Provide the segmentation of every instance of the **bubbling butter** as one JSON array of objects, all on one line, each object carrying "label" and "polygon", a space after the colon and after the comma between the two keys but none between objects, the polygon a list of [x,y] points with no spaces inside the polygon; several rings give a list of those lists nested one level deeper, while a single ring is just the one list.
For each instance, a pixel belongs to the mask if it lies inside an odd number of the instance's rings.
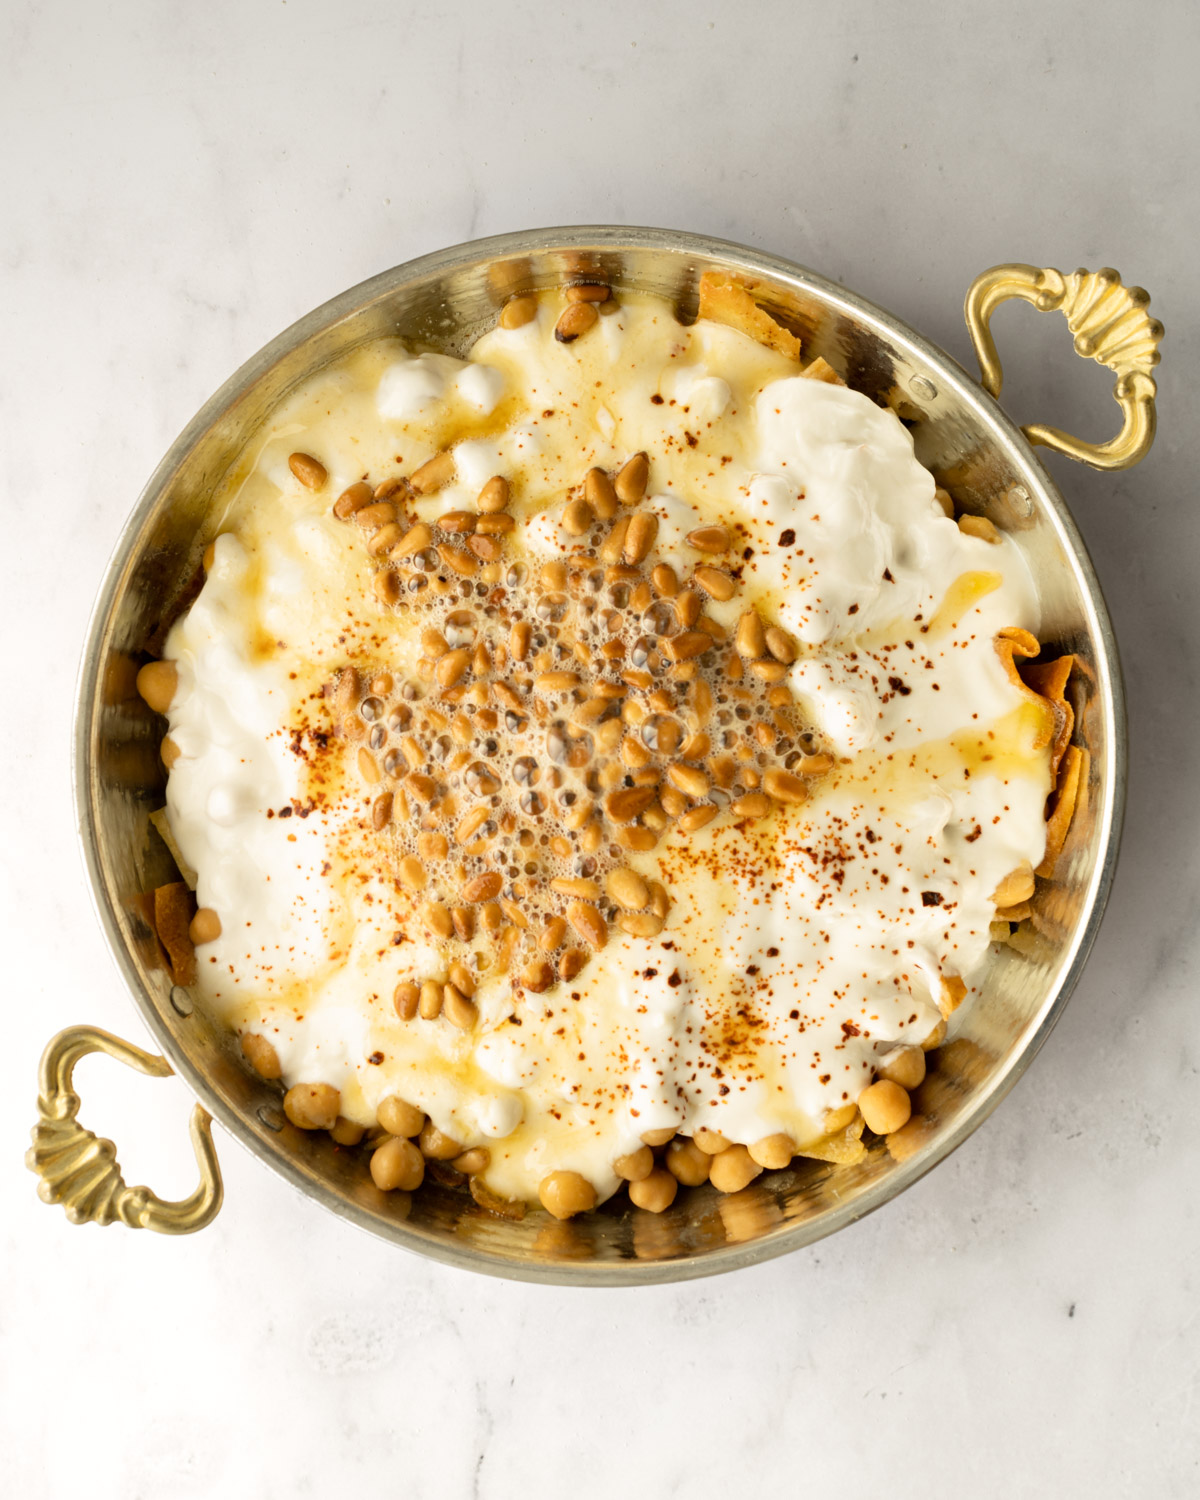
[{"label": "bubbling butter", "polygon": [[[992,893],[1010,870],[1042,859],[1050,768],[1023,695],[1003,670],[992,640],[1007,625],[1038,631],[1037,598],[1017,544],[964,536],[942,511],[902,423],[858,392],[798,376],[795,364],[724,326],[680,326],[664,303],[634,296],[577,343],[558,343],[549,304],[526,326],[486,333],[465,362],[379,340],[315,376],[284,402],[224,483],[214,562],[198,599],[171,631],[166,653],[180,671],[169,731],[180,752],[168,779],[168,813],[180,850],[198,874],[197,899],[220,914],[222,936],[197,950],[204,999],[232,1028],[263,1033],[277,1049],[286,1084],[326,1082],[341,1090],[343,1115],[369,1126],[382,1097],[399,1093],[458,1142],[489,1147],[488,1187],[505,1197],[532,1199],[547,1172],[578,1170],[606,1197],[620,1185],[612,1164],[652,1129],[710,1129],[743,1144],[785,1131],[800,1147],[820,1137],[824,1114],[858,1097],[888,1047],[930,1035],[942,979],[959,975],[974,990],[988,943]],[[790,631],[801,647],[786,681],[837,762],[809,801],[752,824],[725,814],[689,836],[674,829],[629,864],[668,886],[674,905],[659,937],[634,938],[616,930],[580,975],[537,995],[482,972],[474,1031],[395,1015],[396,982],[439,973],[440,957],[419,926],[365,814],[372,800],[346,757],[313,755],[331,728],[324,688],[346,663],[385,660],[398,681],[419,671],[418,629],[373,599],[360,532],[331,515],[332,500],[353,481],[411,472],[447,445],[455,452],[455,481],[416,504],[424,520],[468,508],[492,474],[511,481],[514,553],[532,561],[568,555],[577,541],[561,525],[566,493],[592,465],[613,471],[640,449],[650,456],[650,507],[660,520],[653,556],[686,576],[702,558],[685,541],[696,525],[722,522],[738,535],[739,593],[708,612],[731,632],[749,604]],[[318,455],[331,477],[316,495],[292,478],[285,459],[297,447]]]}]

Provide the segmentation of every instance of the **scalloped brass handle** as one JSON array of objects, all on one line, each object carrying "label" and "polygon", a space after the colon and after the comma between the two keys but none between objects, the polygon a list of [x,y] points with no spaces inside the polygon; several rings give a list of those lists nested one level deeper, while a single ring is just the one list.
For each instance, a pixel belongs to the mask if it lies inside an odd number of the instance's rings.
[{"label": "scalloped brass handle", "polygon": [[87,1054],[99,1051],[151,1077],[168,1077],[173,1071],[166,1059],[147,1052],[97,1028],[81,1026],[66,1029],[53,1038],[44,1051],[39,1070],[38,1122],[32,1132],[33,1144],[26,1155],[26,1165],[41,1178],[37,1192],[44,1202],[62,1204],[71,1223],[95,1222],[104,1226],[117,1219],[132,1228],[148,1228],[164,1234],[187,1234],[205,1227],[221,1208],[223,1188],[211,1134],[211,1115],[197,1103],[191,1118],[190,1133],[201,1177],[199,1187],[185,1199],[166,1202],[144,1186],[128,1187],[122,1178],[114,1144],[86,1129],[77,1119],[81,1099],[72,1089],[74,1067]]},{"label": "scalloped brass handle", "polygon": [[984,271],[971,285],[965,301],[965,317],[981,370],[981,384],[992,396],[999,397],[1004,376],[989,324],[994,310],[1005,301],[1019,297],[1042,311],[1062,310],[1073,334],[1076,352],[1110,367],[1117,375],[1114,396],[1125,416],[1119,435],[1104,444],[1087,443],[1048,425],[1036,424],[1022,428],[1031,444],[1046,446],[1099,469],[1125,469],[1139,462],[1150,449],[1156,430],[1155,400],[1158,387],[1149,371],[1160,362],[1158,346],[1164,332],[1162,324],[1148,315],[1149,295],[1140,287],[1125,287],[1118,273],[1108,267],[1092,273],[1082,269],[1065,276],[1054,268],[1041,269],[1025,264],[1006,264]]}]

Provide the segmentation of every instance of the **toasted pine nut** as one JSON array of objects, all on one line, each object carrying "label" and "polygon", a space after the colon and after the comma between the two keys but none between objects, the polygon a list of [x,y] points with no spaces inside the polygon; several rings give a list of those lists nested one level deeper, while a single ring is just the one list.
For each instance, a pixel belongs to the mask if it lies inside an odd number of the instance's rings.
[{"label": "toasted pine nut", "polygon": [[[489,901],[498,895],[503,886],[503,878],[499,872],[489,871],[474,877],[463,888],[462,899],[471,903]],[[482,821],[486,821],[487,809],[481,809],[485,815]]]},{"label": "toasted pine nut", "polygon": [[543,959],[535,959],[528,964],[520,976],[520,981],[523,987],[535,993],[541,993],[548,989],[555,981],[555,972],[552,966]]},{"label": "toasted pine nut", "polygon": [[709,803],[702,803],[693,807],[679,818],[677,825],[681,831],[688,833],[696,831],[705,826],[715,818],[720,810],[716,805]]},{"label": "toasted pine nut", "polygon": [[463,549],[440,543],[437,548],[438,555],[444,565],[459,576],[464,577],[473,576],[478,568],[478,562],[473,554]]},{"label": "toasted pine nut", "polygon": [[248,1032],[241,1039],[241,1050],[249,1063],[261,1077],[267,1080],[278,1080],[282,1075],[282,1066],[276,1050],[272,1043],[260,1034]]},{"label": "toasted pine nut", "polygon": [[774,800],[791,804],[796,804],[805,801],[808,795],[808,790],[803,781],[789,772],[780,768],[773,768],[765,772],[763,779],[763,791]]},{"label": "toasted pine nut", "polygon": [[675,597],[679,590],[679,582],[674,569],[668,564],[660,563],[652,570],[651,577],[652,584],[659,597],[670,598]]},{"label": "toasted pine nut", "polygon": [[761,792],[751,792],[734,801],[731,806],[731,811],[736,817],[757,819],[766,816],[771,810],[771,800]]},{"label": "toasted pine nut", "polygon": [[599,468],[592,468],[586,473],[584,481],[584,496],[598,519],[603,521],[610,520],[616,515],[619,502],[611,480],[605,471]]},{"label": "toasted pine nut", "polygon": [[599,899],[600,891],[598,883],[590,879],[578,878],[558,878],[550,881],[550,888],[560,894],[572,896],[584,901],[593,901]]},{"label": "toasted pine nut", "polygon": [[598,951],[605,946],[608,934],[605,919],[598,909],[581,901],[575,901],[567,908],[566,916],[571,925],[585,942],[593,949]]},{"label": "toasted pine nut", "polygon": [[783,630],[775,626],[768,626],[764,632],[766,648],[777,661],[789,665],[797,659],[797,649],[793,641]]},{"label": "toasted pine nut", "polygon": [[149,707],[155,712],[165,714],[173,701],[178,685],[178,673],[175,663],[170,661],[154,661],[141,667],[136,676],[137,691]]},{"label": "toasted pine nut", "polygon": [[399,601],[401,590],[400,578],[393,570],[384,569],[375,573],[372,582],[372,589],[377,598],[386,605],[394,605]]},{"label": "toasted pine nut", "polygon": [[578,536],[586,534],[595,522],[595,514],[586,499],[577,498],[568,502],[564,509],[561,521],[563,529],[571,535]]},{"label": "toasted pine nut", "polygon": [[288,459],[289,468],[298,481],[307,488],[314,491],[318,490],[327,482],[328,474],[325,466],[313,456],[302,452],[293,452]]},{"label": "toasted pine nut", "polygon": [[547,694],[564,692],[578,685],[580,680],[579,674],[569,671],[552,671],[539,674],[534,683],[534,687],[537,692]]},{"label": "toasted pine nut", "polygon": [[775,683],[781,681],[787,674],[787,668],[782,661],[764,659],[750,662],[749,667],[751,673],[760,680],[767,683]]},{"label": "toasted pine nut", "polygon": [[703,565],[696,568],[693,575],[693,582],[707,594],[719,602],[725,602],[732,598],[737,589],[733,579],[722,570],[707,565]]},{"label": "toasted pine nut", "polygon": [[386,791],[377,796],[372,804],[372,824],[374,829],[378,831],[383,829],[391,821],[394,799],[392,791]]},{"label": "toasted pine nut", "polygon": [[471,658],[470,650],[464,646],[448,653],[438,661],[434,674],[440,686],[447,688],[458,682],[468,670]]},{"label": "toasted pine nut", "polygon": [[513,660],[519,662],[524,661],[528,654],[531,637],[531,627],[528,621],[519,621],[513,625],[510,632],[508,644],[508,651]]},{"label": "toasted pine nut", "polygon": [[635,852],[646,852],[654,848],[658,841],[658,835],[650,828],[639,826],[625,826],[617,829],[614,840],[619,846]]},{"label": "toasted pine nut", "polygon": [[510,298],[503,307],[498,320],[501,327],[510,330],[521,327],[533,320],[537,316],[538,305],[536,296],[532,294],[524,294]]},{"label": "toasted pine nut", "polygon": [[616,563],[622,555],[631,518],[625,514],[616,520],[599,548],[599,557],[607,563]]},{"label": "toasted pine nut", "polygon": [[430,527],[422,522],[416,522],[392,549],[389,555],[393,560],[399,560],[426,549],[432,541],[432,532]]},{"label": "toasted pine nut", "polygon": [[663,930],[664,920],[653,912],[625,912],[618,919],[618,926],[628,935],[647,938],[656,936]]},{"label": "toasted pine nut", "polygon": [[[454,831],[455,842],[461,846],[468,844],[491,815],[491,810],[490,806],[485,805],[474,809],[461,819]],[[491,891],[488,895],[495,895],[496,891]]]},{"label": "toasted pine nut", "polygon": [[420,997],[420,991],[417,985],[407,981],[403,981],[396,986],[393,997],[393,1005],[398,1017],[403,1020],[411,1020],[416,1016]]},{"label": "toasted pine nut", "polygon": [[632,565],[642,562],[649,553],[655,542],[659,527],[658,515],[651,511],[638,511],[630,518],[623,545],[623,556],[626,563]]},{"label": "toasted pine nut", "polygon": [[486,482],[480,491],[476,501],[477,509],[484,514],[494,514],[504,511],[510,502],[511,496],[511,488],[508,480],[503,475],[495,475]]},{"label": "toasted pine nut", "polygon": [[555,916],[548,921],[539,939],[539,947],[545,952],[549,953],[555,951],[561,944],[567,930],[567,924],[563,918]]},{"label": "toasted pine nut", "polygon": [[573,947],[566,950],[560,957],[558,965],[558,976],[562,981],[567,982],[576,977],[586,964],[588,959],[587,953],[583,950]]},{"label": "toasted pine nut", "polygon": [[366,531],[375,532],[388,524],[396,522],[396,510],[392,504],[386,501],[370,503],[356,509],[352,516],[354,523]]},{"label": "toasted pine nut", "polygon": [[737,651],[742,657],[750,659],[762,657],[766,650],[765,631],[761,620],[756,611],[751,610],[743,614],[739,620],[735,640]]},{"label": "toasted pine nut", "polygon": [[705,772],[696,767],[676,763],[668,767],[667,772],[668,779],[679,790],[689,797],[696,799],[705,797],[710,789],[710,781]]},{"label": "toasted pine nut", "polygon": [[589,302],[570,303],[561,315],[555,326],[554,335],[557,341],[565,344],[573,342],[596,324],[598,317],[595,306]]},{"label": "toasted pine nut", "polygon": [[688,533],[685,540],[694,549],[715,555],[729,550],[732,538],[728,528],[720,524],[702,525]]},{"label": "toasted pine nut", "polygon": [[676,662],[693,659],[711,650],[715,643],[710,635],[700,631],[687,631],[661,642],[660,649],[671,661]]},{"label": "toasted pine nut", "polygon": [[[420,1017],[425,1020],[432,1020],[437,1019],[441,1012],[443,1001],[443,995],[442,986],[434,980],[424,982],[421,986],[419,1004],[418,1008]],[[449,936],[449,933],[439,935]]]},{"label": "toasted pine nut", "polygon": [[614,490],[619,500],[626,505],[638,504],[645,495],[649,474],[649,459],[646,452],[640,451],[632,456],[620,470],[614,482]]},{"label": "toasted pine nut", "polygon": [[360,747],[357,758],[358,769],[364,780],[369,784],[375,784],[381,779],[382,773],[376,761],[370,752],[364,747]]},{"label": "toasted pine nut", "polygon": [[478,1009],[474,1002],[460,992],[456,985],[448,982],[443,989],[443,1013],[452,1025],[460,1030],[472,1030],[478,1019]]},{"label": "toasted pine nut", "polygon": [[447,450],[443,450],[432,457],[418,468],[410,477],[409,481],[414,491],[419,495],[433,494],[452,481],[457,471],[452,453]]},{"label": "toasted pine nut", "polygon": [[611,870],[606,877],[606,889],[609,896],[627,911],[642,911],[650,902],[650,890],[641,876],[627,867],[618,867]]},{"label": "toasted pine nut", "polygon": [[333,507],[333,513],[340,519],[348,519],[357,512],[369,506],[376,497],[371,485],[360,481],[349,486],[338,498]]},{"label": "toasted pine nut", "polygon": [[655,800],[655,787],[636,786],[631,788],[623,788],[610,792],[604,802],[605,812],[614,823],[629,823]]},{"label": "toasted pine nut", "polygon": [[374,490],[373,495],[375,500],[389,499],[400,493],[407,491],[408,487],[404,478],[391,477],[379,483]]},{"label": "toasted pine nut", "polygon": [[437,937],[450,938],[453,934],[453,922],[449,909],[440,903],[431,903],[425,907],[423,915],[427,926]]}]

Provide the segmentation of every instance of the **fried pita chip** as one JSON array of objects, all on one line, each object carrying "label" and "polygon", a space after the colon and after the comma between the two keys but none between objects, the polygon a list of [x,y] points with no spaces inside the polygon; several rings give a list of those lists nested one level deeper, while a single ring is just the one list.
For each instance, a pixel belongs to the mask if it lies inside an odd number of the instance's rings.
[{"label": "fried pita chip", "polygon": [[847,383],[822,356],[818,356],[806,367],[801,372],[802,377],[844,387]]},{"label": "fried pita chip", "polygon": [[1086,775],[1089,757],[1086,751],[1074,745],[1068,745],[1065,751],[1056,789],[1051,799],[1051,807],[1046,824],[1046,847],[1043,859],[1035,874],[1044,877],[1051,876],[1062,851]]},{"label": "fried pita chip", "polygon": [[1056,726],[1052,749],[1052,776],[1057,780],[1060,764],[1072,736],[1075,722],[1074,709],[1065,696],[1065,690],[1075,664],[1075,656],[1068,654],[1050,662],[1025,664],[1018,670],[1026,686],[1050,703],[1055,715]]},{"label": "fried pita chip", "polygon": [[169,823],[167,809],[163,808],[149,814],[149,821],[164,841],[184,881],[193,892],[196,888],[198,879],[197,874],[186,861],[175,839]]},{"label": "fried pita chip", "polygon": [[1032,747],[1036,750],[1052,745],[1057,727],[1054,705],[1026,685],[1016,664],[1016,657],[1032,658],[1040,654],[1040,644],[1032,633],[1019,627],[1004,627],[995,638],[994,645],[1006,672],[1012,682],[1023,694],[1029,702],[1038,706],[1042,716]]},{"label": "fried pita chip", "polygon": [[960,977],[952,975],[940,975],[937,1002],[943,1018],[948,1019],[965,999],[967,992],[966,982]]},{"label": "fried pita chip", "polygon": [[174,983],[185,986],[192,984],[196,981],[196,965],[194,948],[188,930],[195,906],[192,894],[184,882],[180,881],[160,886],[153,891],[154,928],[168,956],[171,976]]},{"label": "fried pita chip", "polygon": [[740,331],[755,341],[793,360],[800,358],[800,341],[758,304],[753,295],[753,290],[762,284],[758,281],[728,273],[708,271],[701,276],[699,287],[699,318],[716,322]]},{"label": "fried pita chip", "polygon": [[838,1164],[852,1164],[864,1159],[867,1150],[860,1140],[864,1126],[861,1116],[857,1116],[845,1128],[800,1148],[797,1156]]}]

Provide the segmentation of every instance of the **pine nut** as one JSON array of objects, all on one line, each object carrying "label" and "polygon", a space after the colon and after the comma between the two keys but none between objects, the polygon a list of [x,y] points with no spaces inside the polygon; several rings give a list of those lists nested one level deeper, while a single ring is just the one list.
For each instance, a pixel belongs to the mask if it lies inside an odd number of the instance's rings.
[{"label": "pine nut", "polygon": [[761,792],[751,792],[731,803],[731,811],[736,817],[757,819],[767,815],[771,808],[770,799]]},{"label": "pine nut", "polygon": [[436,832],[424,831],[418,835],[417,844],[418,850],[422,858],[432,862],[446,857],[448,850],[448,842],[443,834]]},{"label": "pine nut", "polygon": [[675,601],[675,611],[678,622],[686,631],[695,626],[701,615],[703,608],[703,601],[699,594],[688,588],[677,595]]},{"label": "pine nut", "polygon": [[656,513],[645,511],[638,511],[630,518],[623,545],[623,556],[626,563],[632,565],[640,563],[648,554],[656,539],[659,527],[659,521]]},{"label": "pine nut", "polygon": [[639,503],[645,495],[649,474],[649,459],[646,452],[640,451],[632,456],[618,473],[614,482],[614,489],[618,499],[625,505],[631,505]]},{"label": "pine nut", "polygon": [[371,784],[377,783],[381,779],[382,773],[375,759],[365,747],[361,747],[358,752],[357,761],[358,769],[364,780]]},{"label": "pine nut", "polygon": [[[462,899],[470,903],[489,901],[498,895],[503,886],[503,877],[497,872],[486,872],[471,879],[463,888]],[[480,821],[485,821],[488,814],[487,809],[479,809],[483,816]],[[456,838],[459,842],[463,841],[456,831]]]},{"label": "pine nut", "polygon": [[503,475],[495,475],[487,481],[481,489],[476,501],[477,509],[483,514],[492,514],[504,511],[510,502],[511,496],[511,488],[508,480]]},{"label": "pine nut", "polygon": [[549,953],[555,951],[561,944],[567,930],[567,924],[563,918],[557,916],[550,919],[539,938],[539,945],[543,951]]},{"label": "pine nut", "polygon": [[470,553],[462,549],[439,543],[437,549],[438,555],[444,565],[459,576],[466,577],[473,576],[478,568],[478,560]]},{"label": "pine nut", "polygon": [[772,768],[763,774],[763,789],[767,795],[777,801],[792,804],[801,803],[807,799],[808,790],[804,782],[786,770],[779,768]]},{"label": "pine nut", "polygon": [[455,462],[452,453],[448,451],[442,451],[435,455],[417,469],[409,478],[409,483],[418,495],[425,495],[435,493],[453,480],[456,472]]},{"label": "pine nut", "polygon": [[333,507],[333,514],[340,519],[347,519],[369,506],[376,497],[372,487],[362,480],[349,486],[338,498]]},{"label": "pine nut", "polygon": [[677,789],[689,797],[696,799],[707,796],[710,788],[709,777],[699,768],[675,763],[668,767],[667,774],[669,780]]},{"label": "pine nut", "polygon": [[372,583],[373,592],[380,601],[387,605],[393,605],[398,602],[401,594],[401,586],[399,577],[394,571],[386,569],[375,573]]},{"label": "pine nut", "polygon": [[764,659],[749,662],[749,670],[754,676],[765,683],[775,683],[781,681],[787,674],[787,668],[782,661]]},{"label": "pine nut", "polygon": [[692,808],[680,817],[677,825],[682,832],[689,833],[696,831],[705,826],[715,818],[720,810],[716,805],[709,803],[702,803]]},{"label": "pine nut", "polygon": [[627,867],[617,867],[610,871],[606,879],[606,889],[610,897],[628,911],[640,911],[648,905],[650,898],[649,888],[641,876]]},{"label": "pine nut", "polygon": [[722,570],[706,565],[695,568],[692,580],[707,594],[719,602],[725,602],[732,598],[736,590],[736,586],[732,578]]},{"label": "pine nut", "polygon": [[449,688],[459,681],[467,671],[470,663],[470,651],[464,647],[449,652],[438,661],[434,674],[440,686]]},{"label": "pine nut", "polygon": [[475,835],[491,815],[491,807],[483,806],[470,811],[456,826],[454,834],[455,842],[461,846],[470,843]]},{"label": "pine nut", "polygon": [[508,645],[509,653],[513,660],[519,662],[524,661],[528,654],[531,637],[531,627],[529,623],[524,621],[519,621],[513,625],[509,638]]},{"label": "pine nut", "polygon": [[372,805],[372,823],[375,830],[382,830],[390,822],[392,814],[394,797],[392,792],[388,791],[380,794],[374,801]]},{"label": "pine nut", "polygon": [[396,495],[407,491],[408,487],[406,481],[401,478],[392,477],[379,483],[373,491],[373,499],[378,500],[389,499]]},{"label": "pine nut", "polygon": [[393,560],[399,560],[412,555],[427,548],[432,540],[432,532],[429,526],[419,521],[412,526],[392,549],[389,555]]},{"label": "pine nut", "polygon": [[658,881],[649,881],[651,912],[665,920],[670,908],[670,901],[664,886]]},{"label": "pine nut", "polygon": [[520,982],[523,987],[535,993],[541,993],[550,988],[555,981],[555,970],[545,959],[535,959],[524,968],[520,976]]},{"label": "pine nut", "polygon": [[596,908],[581,901],[573,902],[567,909],[566,916],[570,924],[584,941],[594,950],[602,950],[607,940],[607,925],[603,916]]},{"label": "pine nut", "polygon": [[374,532],[387,525],[396,521],[396,510],[392,504],[386,501],[367,504],[355,510],[352,517],[355,524],[367,531]]},{"label": "pine nut", "polygon": [[602,560],[608,563],[616,563],[622,555],[630,522],[630,517],[626,515],[616,520],[599,548],[599,555]]},{"label": "pine nut", "polygon": [[706,553],[717,554],[727,551],[731,545],[731,534],[725,526],[720,524],[711,524],[698,527],[688,533],[685,539],[688,544],[695,549]]},{"label": "pine nut", "polygon": [[673,662],[689,660],[705,654],[716,644],[709,635],[700,631],[689,631],[667,639],[661,643],[660,650]]},{"label": "pine nut", "polygon": [[761,619],[755,611],[748,611],[740,617],[735,637],[735,643],[738,653],[745,658],[758,658],[763,656],[767,650],[764,629]]},{"label": "pine nut", "polygon": [[558,342],[566,344],[572,343],[596,324],[598,316],[595,306],[589,302],[576,302],[568,305],[556,323],[554,333],[555,338]]},{"label": "pine nut", "polygon": [[831,770],[834,763],[833,756],[827,753],[820,753],[803,757],[796,767],[796,773],[804,777],[821,775]]},{"label": "pine nut", "polygon": [[550,888],[560,894],[577,897],[582,900],[593,901],[599,899],[600,889],[597,883],[589,879],[579,878],[561,878],[550,880]]},{"label": "pine nut", "polygon": [[500,536],[509,534],[515,529],[516,521],[512,516],[504,513],[482,515],[477,518],[476,533],[481,536]]},{"label": "pine nut", "polygon": [[656,936],[663,930],[664,920],[651,912],[626,912],[619,917],[618,924],[623,932],[633,936],[648,938]]},{"label": "pine nut", "polygon": [[586,965],[589,956],[584,950],[577,948],[569,948],[560,957],[558,965],[558,978],[567,983],[576,977]]},{"label": "pine nut", "polygon": [[394,522],[390,522],[377,530],[367,543],[367,552],[371,557],[380,558],[402,539],[402,532],[400,526]]},{"label": "pine nut", "polygon": [[598,519],[604,521],[611,520],[617,513],[619,502],[611,480],[605,471],[599,468],[593,468],[584,476],[584,496]]},{"label": "pine nut", "polygon": [[307,488],[314,491],[319,490],[326,483],[328,476],[325,466],[312,456],[302,452],[293,452],[288,459],[288,464],[292,473],[299,482]]},{"label": "pine nut", "polygon": [[765,640],[766,648],[777,661],[789,665],[795,661],[798,653],[795,644],[785,632],[776,626],[768,626],[765,631]]},{"label": "pine nut", "polygon": [[[437,1019],[441,1012],[443,1001],[442,986],[434,981],[426,981],[421,986],[418,1009],[421,1019],[428,1020]],[[451,935],[446,932],[445,936]]]},{"label": "pine nut", "polygon": [[416,1018],[420,996],[420,992],[418,986],[410,982],[402,982],[396,986],[393,998],[394,1009],[398,1017],[403,1020],[411,1020]]},{"label": "pine nut", "polygon": [[617,828],[614,841],[620,846],[634,852],[647,852],[655,847],[658,841],[658,835],[648,828],[634,825]]},{"label": "pine nut", "polygon": [[562,528],[574,537],[586,534],[594,524],[595,514],[586,499],[574,499],[565,506],[561,520]]},{"label": "pine nut", "polygon": [[473,1001],[462,994],[454,984],[448,983],[443,988],[443,1013],[448,1021],[459,1030],[472,1030],[478,1019],[478,1010]]},{"label": "pine nut", "polygon": [[534,683],[535,690],[540,693],[549,694],[564,692],[578,685],[581,679],[577,673],[569,671],[552,671],[539,674]]},{"label": "pine nut", "polygon": [[655,800],[655,787],[636,786],[611,791],[605,799],[605,810],[609,818],[615,823],[629,823]]},{"label": "pine nut", "polygon": [[659,597],[674,598],[679,592],[679,582],[674,569],[668,564],[662,563],[655,566],[651,574],[652,584]]},{"label": "pine nut", "polygon": [[524,326],[537,316],[538,305],[536,296],[531,293],[512,297],[503,307],[498,320],[501,327],[511,330]]}]

